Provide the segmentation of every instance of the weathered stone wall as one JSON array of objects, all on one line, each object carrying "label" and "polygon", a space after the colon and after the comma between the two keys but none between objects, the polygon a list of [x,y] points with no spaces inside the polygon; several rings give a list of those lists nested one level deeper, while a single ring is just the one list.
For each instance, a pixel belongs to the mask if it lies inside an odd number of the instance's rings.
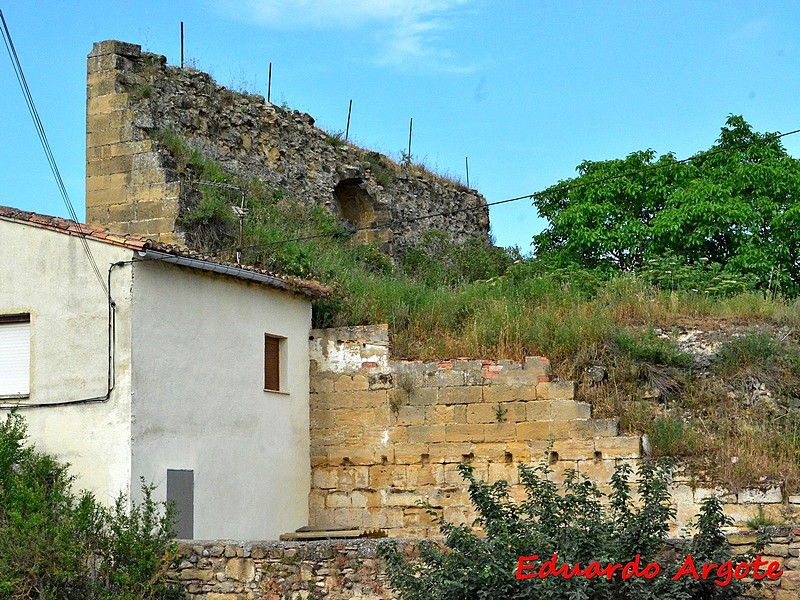
[{"label": "weathered stone wall", "polygon": [[[170,576],[184,585],[191,600],[267,600],[325,598],[336,600],[351,598],[366,600],[387,600],[394,597],[388,584],[383,561],[377,557],[376,550],[381,540],[358,539],[342,541],[242,543],[238,542],[185,542],[179,547],[180,563]],[[753,596],[773,600],[797,600],[800,596],[800,530],[796,527],[768,528],[773,538],[761,555],[765,561],[777,561],[785,572],[779,580],[767,580],[765,587]],[[734,555],[740,555],[750,549],[756,538],[755,531],[743,531],[730,534],[728,538]],[[412,541],[402,539],[401,543],[409,553]]]},{"label": "weathered stone wall", "polygon": [[518,465],[535,463],[546,457],[559,479],[567,469],[575,469],[606,486],[617,462],[639,459],[641,441],[638,436],[620,436],[617,419],[592,419],[590,405],[574,401],[574,383],[549,381],[549,362],[542,357],[530,357],[523,361],[456,360],[434,363],[390,361],[385,327],[312,330],[311,439],[312,488],[310,495],[310,526],[317,528],[382,528],[393,536],[429,536],[438,534],[438,528],[417,501],[426,501],[448,520],[460,523],[475,518],[458,465],[469,459],[478,477],[488,481],[509,480],[513,497],[525,497],[518,476]]},{"label": "weathered stone wall", "polygon": [[141,127],[141,119],[134,108],[124,74],[133,72],[141,59],[140,46],[110,41],[95,44],[87,63],[86,187],[86,220],[89,224],[117,231],[141,235],[171,244],[182,239],[175,231],[175,223],[179,216],[181,186],[176,175],[166,167],[164,157],[147,131]]},{"label": "weathered stone wall", "polygon": [[[455,240],[488,236],[489,222],[486,201],[479,193],[413,165],[402,166],[381,155],[353,146],[317,128],[309,115],[271,105],[260,96],[237,93],[219,86],[205,72],[166,66],[164,57],[141,52],[139,45],[107,41],[96,43],[88,61],[87,112],[87,221],[121,231],[130,231],[156,236],[182,236],[174,224],[178,216],[180,187],[169,156],[158,148],[158,130],[173,130],[227,170],[247,178],[256,177],[286,191],[302,201],[325,206],[356,227],[375,227],[357,234],[362,240],[383,242],[387,250],[412,242],[427,229],[447,230]],[[164,200],[165,208],[159,212],[152,201]],[[435,213],[440,216],[418,220],[422,216]]]},{"label": "weathered stone wall", "polygon": [[[518,478],[518,465],[549,460],[557,480],[570,468],[589,475],[605,493],[616,463],[629,462],[635,467],[641,457],[639,436],[620,436],[616,419],[592,419],[589,404],[574,401],[574,383],[550,381],[548,360],[531,356],[524,361],[460,360],[422,363],[391,360],[387,326],[314,330],[311,336],[311,459],[310,526],[317,528],[382,528],[393,536],[431,536],[439,531],[417,501],[427,501],[447,519],[458,523],[473,519],[473,512],[457,465],[470,459],[478,477],[491,482],[502,478],[510,482],[513,496],[521,497],[524,493]],[[783,524],[800,518],[800,496],[786,496],[780,485],[767,482],[759,489],[728,490],[709,482],[702,482],[678,471],[670,488],[676,516],[671,533],[680,537],[698,513],[703,500],[713,494],[722,500],[725,512],[741,527],[755,517]]]}]

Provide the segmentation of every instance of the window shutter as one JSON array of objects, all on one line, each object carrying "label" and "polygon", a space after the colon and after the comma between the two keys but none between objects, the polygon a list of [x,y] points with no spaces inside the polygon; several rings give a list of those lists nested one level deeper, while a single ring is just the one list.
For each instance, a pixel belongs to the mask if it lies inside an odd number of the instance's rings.
[{"label": "window shutter", "polygon": [[279,375],[280,369],[280,358],[279,353],[280,339],[265,334],[265,382],[264,386],[266,390],[280,391],[280,379]]},{"label": "window shutter", "polygon": [[0,396],[28,396],[30,392],[30,315],[16,315],[14,316],[0,316]]}]

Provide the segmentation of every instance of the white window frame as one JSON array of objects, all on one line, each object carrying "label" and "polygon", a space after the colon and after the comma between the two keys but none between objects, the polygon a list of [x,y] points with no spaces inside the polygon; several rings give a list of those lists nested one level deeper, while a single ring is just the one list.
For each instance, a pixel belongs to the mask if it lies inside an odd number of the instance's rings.
[{"label": "white window frame", "polygon": [[0,398],[9,399],[26,398],[30,396],[30,343],[31,339],[30,314],[14,314],[12,315],[0,315]]}]

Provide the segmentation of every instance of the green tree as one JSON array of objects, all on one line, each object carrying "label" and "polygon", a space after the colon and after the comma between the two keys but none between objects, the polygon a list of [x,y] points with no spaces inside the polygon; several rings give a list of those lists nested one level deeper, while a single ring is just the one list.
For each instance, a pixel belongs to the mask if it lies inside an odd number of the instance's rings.
[{"label": "green tree", "polygon": [[578,168],[579,176],[550,187],[533,200],[539,214],[549,220],[549,226],[534,238],[536,253],[560,264],[574,263],[608,273],[637,270],[649,260],[669,255],[678,258],[683,265],[718,266],[730,277],[752,276],[760,289],[770,288],[796,297],[800,291],[800,161],[789,156],[776,135],[756,133],[741,116],[729,116],[715,145],[683,162],[670,153],[657,157],[653,150],[635,152],[623,159],[582,163]]},{"label": "green tree", "polygon": [[144,498],[141,504],[133,503],[129,510],[127,498],[120,497],[112,508],[103,507],[87,491],[75,496],[71,489],[74,477],[68,474],[68,466],[26,444],[26,423],[19,414],[12,412],[0,425],[0,598],[51,600],[163,600],[183,597],[182,592],[167,585],[165,575],[172,549],[172,512],[152,498],[153,487],[143,485]]},{"label": "green tree", "polygon": [[[589,599],[596,600],[720,600],[737,598],[746,588],[736,579],[724,586],[715,584],[716,577],[701,581],[687,576],[674,580],[685,558],[665,551],[665,541],[674,511],[670,505],[669,483],[672,470],[668,463],[644,461],[638,467],[637,484],[638,502],[632,502],[631,467],[622,463],[615,470],[607,503],[594,483],[573,471],[568,471],[561,490],[550,478],[550,468],[544,463],[532,468],[520,465],[520,479],[528,493],[525,502],[512,501],[507,482],[502,480],[490,485],[475,479],[471,466],[461,465],[483,534],[479,535],[470,526],[441,522],[445,548],[431,542],[418,543],[419,557],[408,559],[392,541],[378,548],[385,561],[391,584],[404,600],[530,599],[535,600]],[[640,569],[651,563],[659,564],[659,574],[652,578],[622,577],[621,570],[595,577],[576,576],[517,579],[519,556],[539,556],[538,566],[555,554],[558,566],[579,564],[582,570],[596,560],[601,568],[609,564],[625,564],[639,556]],[[720,530],[731,523],[717,498],[705,500],[697,525],[698,533],[686,550],[697,564],[709,562],[720,564],[731,559],[731,550]]]}]

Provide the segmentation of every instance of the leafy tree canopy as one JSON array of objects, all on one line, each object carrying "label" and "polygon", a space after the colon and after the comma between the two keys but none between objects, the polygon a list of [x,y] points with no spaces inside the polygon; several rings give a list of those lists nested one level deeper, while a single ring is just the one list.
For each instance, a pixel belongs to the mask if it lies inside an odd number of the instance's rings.
[{"label": "leafy tree canopy", "polygon": [[751,277],[758,288],[776,290],[795,297],[800,293],[800,161],[789,156],[777,135],[756,133],[741,116],[729,116],[715,145],[683,162],[670,153],[657,157],[653,150],[636,151],[626,158],[606,161],[585,161],[578,167],[579,177],[557,183],[537,196],[533,204],[550,225],[533,239],[536,253],[560,265],[575,264],[609,273],[637,271],[649,261],[672,255],[685,265],[716,265],[730,277]]}]

